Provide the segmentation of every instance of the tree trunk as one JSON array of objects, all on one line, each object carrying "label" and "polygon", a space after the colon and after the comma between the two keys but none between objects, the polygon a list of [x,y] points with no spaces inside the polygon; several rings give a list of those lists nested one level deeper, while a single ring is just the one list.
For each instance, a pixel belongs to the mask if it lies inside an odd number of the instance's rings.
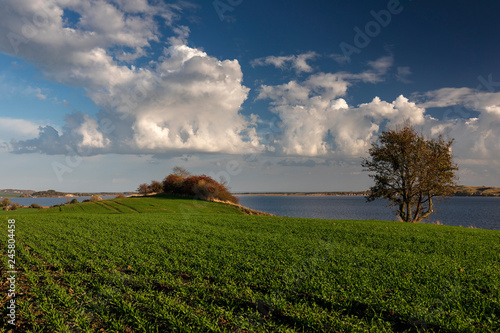
[{"label": "tree trunk", "polygon": [[430,194],[430,192],[428,195],[429,207],[427,211],[420,215],[419,219],[413,222],[417,223],[428,217],[432,212],[433,214],[433,207],[432,198]]}]

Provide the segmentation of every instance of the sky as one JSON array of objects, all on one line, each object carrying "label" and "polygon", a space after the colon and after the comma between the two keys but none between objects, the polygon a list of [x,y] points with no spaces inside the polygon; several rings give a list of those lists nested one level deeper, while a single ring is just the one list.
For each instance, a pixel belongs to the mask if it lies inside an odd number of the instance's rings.
[{"label": "sky", "polygon": [[453,153],[459,166],[459,183],[468,186],[500,186],[500,43],[497,15],[500,11],[499,1],[362,0],[254,1],[244,0],[165,1],[156,0],[2,0],[0,23],[0,188],[45,190],[50,189],[69,192],[132,191],[145,182],[164,179],[175,166],[181,166],[196,174],[206,174],[216,179],[224,178],[233,192],[306,191],[362,191],[373,185],[360,163],[382,131],[408,120],[428,138],[441,134],[454,139]]}]

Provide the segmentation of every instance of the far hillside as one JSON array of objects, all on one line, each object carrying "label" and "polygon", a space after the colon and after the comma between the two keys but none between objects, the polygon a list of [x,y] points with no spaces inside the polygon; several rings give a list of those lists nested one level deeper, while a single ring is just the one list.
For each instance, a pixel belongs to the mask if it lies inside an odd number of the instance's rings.
[{"label": "far hillside", "polygon": [[455,190],[454,195],[457,196],[500,196],[500,188],[494,187],[489,187],[481,186],[483,187],[465,186],[462,185],[460,186],[455,187]]}]

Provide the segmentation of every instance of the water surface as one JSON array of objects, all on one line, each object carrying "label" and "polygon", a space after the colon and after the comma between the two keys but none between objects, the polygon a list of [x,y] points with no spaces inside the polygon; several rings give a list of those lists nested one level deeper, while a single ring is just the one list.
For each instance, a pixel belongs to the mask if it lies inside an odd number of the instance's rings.
[{"label": "water surface", "polygon": [[[276,215],[283,216],[328,219],[351,219],[398,220],[394,208],[388,207],[386,200],[378,200],[367,203],[365,198],[360,196],[273,196],[251,195],[238,195],[241,204],[250,208],[271,213]],[[435,212],[424,222],[431,223],[439,222],[446,225],[461,226],[467,227],[472,226],[478,228],[500,230],[500,197],[453,197],[435,203]]]}]

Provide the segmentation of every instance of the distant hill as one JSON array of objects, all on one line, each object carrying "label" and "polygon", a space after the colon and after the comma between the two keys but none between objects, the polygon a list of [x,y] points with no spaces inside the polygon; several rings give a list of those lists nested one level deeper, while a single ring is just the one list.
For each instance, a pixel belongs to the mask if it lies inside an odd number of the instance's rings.
[{"label": "distant hill", "polygon": [[110,196],[122,194],[129,195],[137,192],[106,192],[84,193],[71,193],[61,192],[53,190],[41,191],[28,190],[10,189],[0,189],[0,197],[70,197],[91,196],[95,194],[101,196],[105,196],[109,195]]},{"label": "distant hill", "polygon": [[[368,191],[359,191],[357,192],[353,191],[345,192],[247,192],[235,193],[235,195],[252,195],[285,196],[366,196],[368,193]],[[453,188],[452,196],[500,196],[500,188],[493,187],[465,186],[461,185]]]},{"label": "distant hill", "polygon": [[0,189],[0,197],[14,197],[29,196],[33,193],[36,192],[32,190],[28,190],[10,189]]},{"label": "distant hill", "polygon": [[500,196],[500,188],[494,187],[487,187],[483,186],[479,187],[471,186],[466,186],[460,185],[462,186],[456,186],[454,189],[454,195],[457,196]]}]

